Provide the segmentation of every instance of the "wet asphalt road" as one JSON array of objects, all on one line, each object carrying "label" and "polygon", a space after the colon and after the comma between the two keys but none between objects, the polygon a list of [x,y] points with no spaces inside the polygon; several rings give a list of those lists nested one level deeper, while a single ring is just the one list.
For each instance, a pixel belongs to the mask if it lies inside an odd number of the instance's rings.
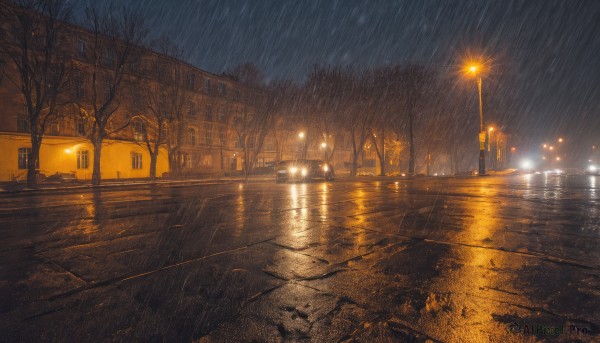
[{"label": "wet asphalt road", "polygon": [[552,340],[600,341],[600,176],[521,176],[506,177],[417,179],[413,180],[367,178],[305,184],[276,184],[272,181],[192,186],[160,186],[98,191],[42,192],[38,194],[0,194],[0,340],[5,341],[201,341],[391,341],[498,342]]}]

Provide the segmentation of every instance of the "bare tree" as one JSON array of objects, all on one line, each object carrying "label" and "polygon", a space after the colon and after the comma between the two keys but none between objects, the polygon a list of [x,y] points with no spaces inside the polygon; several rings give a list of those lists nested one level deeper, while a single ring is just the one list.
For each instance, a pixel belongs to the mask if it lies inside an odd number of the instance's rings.
[{"label": "bare tree", "polygon": [[[339,113],[344,105],[341,101],[341,96],[339,88],[343,71],[339,68],[334,68],[326,66],[314,66],[308,76],[308,79],[305,85],[305,101],[308,105],[308,109],[303,110],[304,116],[303,121],[307,122],[303,125],[318,127],[323,137],[323,141],[326,145],[325,149],[326,158],[324,159],[328,162],[333,158],[336,148],[336,139],[339,134],[336,129],[340,121]],[[307,123],[312,122],[312,124]]]},{"label": "bare tree", "polygon": [[409,158],[408,174],[414,175],[416,171],[415,128],[418,118],[418,114],[423,111],[423,107],[426,105],[428,100],[432,100],[428,97],[433,81],[433,74],[430,70],[423,66],[414,64],[410,64],[402,67],[399,78],[401,84],[402,94],[401,100],[402,104],[402,109],[408,122]]},{"label": "bare tree", "polygon": [[259,89],[255,88],[251,106],[245,103],[242,111],[234,120],[234,127],[244,155],[244,172],[246,177],[249,176],[255,164],[262,149],[266,137],[273,127],[275,123],[276,116],[282,109],[291,88],[291,84],[285,81],[276,81],[263,88]]},{"label": "bare tree", "polygon": [[80,103],[80,108],[91,120],[92,127],[88,136],[94,147],[94,155],[92,179],[92,184],[97,185],[101,183],[101,153],[104,140],[129,125],[129,119],[119,124],[112,118],[119,108],[124,76],[134,63],[138,63],[142,52],[141,46],[145,39],[148,31],[141,16],[125,9],[117,13],[110,7],[103,11],[93,6],[86,8],[86,22],[91,33],[91,96],[89,109]]},{"label": "bare tree", "polygon": [[[144,135],[144,143],[151,157],[150,166],[150,178],[156,178],[156,167],[161,146],[167,148],[170,174],[179,176],[183,162],[181,159],[181,146],[184,134],[183,112],[187,98],[186,89],[194,88],[195,77],[185,72],[184,67],[181,63],[164,61],[159,63],[164,75],[160,75],[159,79],[144,81],[139,78],[138,87],[142,86],[144,93],[144,119],[147,125]],[[183,50],[166,38],[162,37],[152,43],[152,48],[159,53],[178,59],[182,58]]]},{"label": "bare tree", "polygon": [[256,65],[250,62],[246,62],[239,65],[223,73],[223,75],[243,84],[255,87],[259,87],[263,85],[264,81],[264,76],[262,70]]},{"label": "bare tree", "polygon": [[[344,84],[351,88],[346,93],[347,96],[346,101],[351,105],[347,113],[349,114],[345,119],[346,126],[350,134],[352,146],[352,165],[350,173],[351,176],[356,176],[358,167],[358,160],[364,149],[364,145],[372,134],[373,123],[378,111],[372,107],[372,100],[375,94],[374,79],[374,74],[368,70],[347,70],[347,79]],[[340,87],[345,87],[341,84]]]},{"label": "bare tree", "polygon": [[54,119],[58,111],[60,95],[66,89],[67,71],[67,64],[63,48],[65,45],[63,31],[65,22],[70,16],[69,1],[59,0],[36,1],[32,0],[21,0],[9,2],[3,1],[0,10],[0,17],[5,24],[0,26],[0,51],[3,61],[10,61],[17,70],[14,74],[12,66],[4,65],[2,69],[3,74],[19,89],[23,97],[27,114],[31,144],[31,152],[28,156],[27,163],[27,186],[32,188],[36,184],[40,149],[47,125]]}]

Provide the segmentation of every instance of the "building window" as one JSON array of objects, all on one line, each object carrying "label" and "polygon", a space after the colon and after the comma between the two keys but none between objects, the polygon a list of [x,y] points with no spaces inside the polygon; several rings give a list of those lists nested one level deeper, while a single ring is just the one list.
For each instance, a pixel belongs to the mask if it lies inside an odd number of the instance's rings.
[{"label": "building window", "polygon": [[202,163],[203,166],[212,166],[212,156],[211,154],[207,154],[203,156]]},{"label": "building window", "polygon": [[191,71],[188,75],[187,80],[187,87],[188,89],[193,90],[195,89],[195,77],[196,75],[192,72]]},{"label": "building window", "polygon": [[209,122],[213,120],[212,109],[213,108],[209,105],[207,105],[206,108],[205,117],[205,121],[207,121]]},{"label": "building window", "polygon": [[78,54],[79,58],[86,59],[87,57],[87,45],[85,41],[81,39],[79,39],[78,42]]},{"label": "building window", "polygon": [[219,122],[224,123],[226,123],[227,119],[227,113],[225,108],[221,108],[219,112],[219,119],[218,117]]},{"label": "building window", "polygon": [[191,169],[194,167],[192,163],[192,156],[189,154],[185,152],[181,154],[181,159],[183,162],[183,164],[186,168]]},{"label": "building window", "polygon": [[111,49],[109,49],[105,52],[104,57],[104,64],[107,66],[113,66],[115,62],[115,52]]},{"label": "building window", "polygon": [[77,158],[77,169],[85,169],[89,168],[89,151],[87,150],[78,150],[76,154]]},{"label": "building window", "polygon": [[131,152],[131,161],[132,169],[142,169],[142,153],[135,152]]},{"label": "building window", "polygon": [[204,93],[206,94],[210,94],[212,90],[211,89],[211,80],[207,78],[206,77],[204,84]]},{"label": "building window", "polygon": [[19,116],[17,119],[17,131],[20,132],[26,133],[30,131],[30,125],[29,118],[26,116]]},{"label": "building window", "polygon": [[145,133],[146,133],[145,129],[145,125],[143,121],[138,120],[134,122],[133,127],[133,137],[135,141],[141,141],[145,140]]},{"label": "building window", "polygon": [[134,107],[138,107],[136,108],[142,107],[142,95],[138,87],[132,87],[132,100]]},{"label": "building window", "polygon": [[220,82],[219,85],[219,95],[224,96],[226,96],[227,92],[226,84],[224,82]]},{"label": "building window", "polygon": [[219,137],[220,145],[224,147],[226,143],[226,134],[224,129],[221,129],[219,132]]},{"label": "building window", "polygon": [[195,116],[196,114],[196,104],[194,102],[190,101],[188,104],[188,114],[191,116]]},{"label": "building window", "polygon": [[85,95],[85,77],[83,73],[75,73],[73,80],[74,94],[77,99],[82,99]]},{"label": "building window", "polygon": [[50,130],[49,134],[53,136],[57,136],[60,135],[60,126],[58,122],[54,122],[50,124]]},{"label": "building window", "polygon": [[208,146],[212,146],[213,137],[213,133],[211,129],[209,128],[207,128],[205,132],[205,138],[207,147]]},{"label": "building window", "polygon": [[136,61],[132,61],[129,65],[129,68],[131,72],[135,73],[139,73],[141,68],[139,60],[134,60]]},{"label": "building window", "polygon": [[157,76],[158,80],[163,82],[167,80],[167,66],[165,63],[157,62],[156,65]]},{"label": "building window", "polygon": [[76,130],[78,135],[81,136],[86,136],[86,119],[79,116],[76,120]]},{"label": "building window", "polygon": [[108,78],[104,78],[103,87],[105,99],[110,99],[112,90],[112,80]]},{"label": "building window", "polygon": [[19,148],[18,151],[18,169],[27,169],[27,166],[29,158],[31,158],[31,148]]},{"label": "building window", "polygon": [[190,145],[196,145],[196,131],[194,128],[190,128],[188,131],[188,140]]}]

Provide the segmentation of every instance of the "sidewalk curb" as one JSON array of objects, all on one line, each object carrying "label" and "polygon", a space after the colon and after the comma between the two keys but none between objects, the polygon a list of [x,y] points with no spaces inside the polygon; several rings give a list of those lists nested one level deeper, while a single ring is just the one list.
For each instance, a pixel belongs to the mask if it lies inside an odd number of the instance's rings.
[{"label": "sidewalk curb", "polygon": [[31,189],[26,188],[22,189],[10,189],[0,188],[0,195],[7,194],[31,194],[49,192],[54,192],[59,193],[64,192],[84,190],[109,190],[117,188],[125,188],[129,189],[166,186],[180,186],[178,187],[235,183],[242,182],[246,183],[251,182],[261,182],[273,180],[271,178],[261,177],[256,179],[251,177],[247,179],[243,178],[220,178],[208,179],[186,180],[167,180],[145,181],[115,182],[108,182],[95,186],[88,183],[75,185],[59,184],[54,187],[43,187]]}]

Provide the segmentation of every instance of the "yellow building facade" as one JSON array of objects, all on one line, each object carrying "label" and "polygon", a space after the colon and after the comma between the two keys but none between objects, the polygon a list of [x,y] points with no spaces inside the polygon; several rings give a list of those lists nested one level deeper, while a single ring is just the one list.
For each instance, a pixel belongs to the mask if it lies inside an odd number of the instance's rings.
[{"label": "yellow building facade", "polygon": [[[87,139],[74,137],[56,137],[50,136],[44,138],[40,151],[39,169],[40,173],[49,176],[58,173],[75,173],[78,180],[91,180],[93,163],[93,146]],[[116,140],[107,140],[103,145],[101,157],[101,178],[106,179],[148,178],[150,169],[150,154],[145,146],[132,142]],[[0,181],[26,181],[27,170],[26,169],[27,149],[31,147],[29,134],[23,133],[0,133],[0,150],[3,154],[0,158]],[[168,158],[166,149],[160,149],[157,160],[156,175],[160,176],[169,171]]]}]

